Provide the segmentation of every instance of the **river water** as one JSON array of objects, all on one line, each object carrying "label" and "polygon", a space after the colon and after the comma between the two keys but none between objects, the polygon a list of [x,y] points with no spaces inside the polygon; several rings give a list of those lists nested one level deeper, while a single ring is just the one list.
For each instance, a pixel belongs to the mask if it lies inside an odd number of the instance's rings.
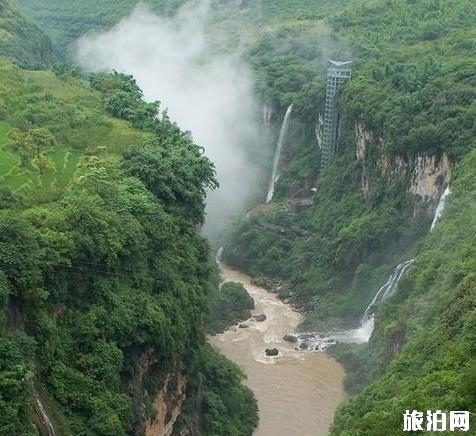
[{"label": "river water", "polygon": [[[293,333],[303,317],[265,289],[252,285],[250,277],[221,264],[220,266],[223,280],[241,282],[254,299],[256,308],[253,314],[265,314],[267,318],[264,322],[245,321],[251,327],[244,329],[233,327],[224,333],[210,338],[211,344],[231,360],[241,367],[247,376],[246,384],[252,389],[258,401],[260,422],[254,436],[315,436],[326,435],[333,418],[336,407],[345,397],[343,386],[344,370],[336,361],[323,353],[313,353],[294,350],[295,345],[282,340],[283,335]],[[264,349],[277,347],[281,353],[276,357],[266,357]]]}]

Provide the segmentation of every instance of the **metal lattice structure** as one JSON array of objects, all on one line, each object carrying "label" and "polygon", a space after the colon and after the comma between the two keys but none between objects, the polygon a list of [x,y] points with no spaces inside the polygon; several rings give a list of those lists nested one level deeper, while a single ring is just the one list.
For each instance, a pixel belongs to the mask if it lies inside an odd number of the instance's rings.
[{"label": "metal lattice structure", "polygon": [[350,67],[351,61],[334,61],[329,59],[329,65],[327,73],[327,80],[326,97],[324,121],[323,132],[323,139],[321,151],[321,169],[326,167],[331,159],[333,158],[336,152],[337,138],[337,124],[338,116],[336,104],[336,96],[340,86],[351,78],[351,71]]}]

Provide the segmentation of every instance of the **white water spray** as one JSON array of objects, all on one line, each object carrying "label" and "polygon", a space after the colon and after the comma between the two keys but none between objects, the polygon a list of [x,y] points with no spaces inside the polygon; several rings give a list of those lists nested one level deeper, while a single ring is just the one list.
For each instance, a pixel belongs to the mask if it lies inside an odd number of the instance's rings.
[{"label": "white water spray", "polygon": [[[364,343],[368,342],[373,332],[375,324],[373,306],[383,301],[392,296],[397,288],[400,281],[416,259],[411,259],[401,263],[395,268],[387,281],[379,289],[365,311],[360,324],[359,328],[325,335],[313,333],[304,333],[299,335],[299,343],[306,342],[309,349],[323,351],[330,345],[336,343],[336,341],[344,343]],[[448,185],[438,203],[430,230],[432,231],[442,216],[444,212],[447,197],[451,194],[451,190]]]},{"label": "white water spray", "polygon": [[[386,283],[380,287],[373,299],[366,309],[362,318],[360,327],[353,332],[353,335],[348,336],[352,343],[354,338],[358,343],[363,342],[368,342],[373,332],[375,322],[374,319],[373,306],[378,303],[383,301],[393,295],[401,279],[405,274],[411,265],[414,263],[415,259],[410,259],[399,264],[393,271]],[[340,339],[342,342],[346,342],[346,337],[345,336]]]},{"label": "white water spray", "polygon": [[323,351],[329,346],[337,342],[346,343],[359,344],[368,342],[373,332],[375,324],[373,309],[375,304],[377,304],[392,296],[397,288],[400,281],[406,274],[411,265],[414,263],[414,259],[410,259],[399,264],[394,269],[386,282],[380,287],[365,311],[358,328],[337,332],[330,333],[325,335],[317,333],[303,333],[298,336],[299,343],[307,342],[307,349],[314,351]]},{"label": "white water spray", "polygon": [[220,264],[222,261],[222,259],[224,248],[225,247],[221,246],[220,247],[217,251],[215,259],[217,264]]},{"label": "white water spray", "polygon": [[274,193],[275,185],[277,181],[278,177],[277,173],[283,144],[287,131],[290,117],[292,110],[293,105],[291,104],[287,110],[282,123],[274,158],[272,174],[266,200],[267,204],[271,202],[273,198]]},{"label": "white water spray", "polygon": [[431,226],[430,231],[432,231],[442,216],[445,208],[446,198],[451,194],[451,190],[449,185],[448,185],[445,190],[441,197],[437,206],[433,220]]}]

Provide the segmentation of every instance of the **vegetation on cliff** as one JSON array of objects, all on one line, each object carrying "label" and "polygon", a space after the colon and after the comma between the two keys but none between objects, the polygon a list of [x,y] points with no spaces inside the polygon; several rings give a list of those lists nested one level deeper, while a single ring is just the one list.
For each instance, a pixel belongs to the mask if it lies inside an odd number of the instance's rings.
[{"label": "vegetation on cliff", "polygon": [[[385,5],[380,2],[356,2],[329,18],[335,37],[354,59],[352,80],[343,90],[339,103],[341,116],[338,158],[324,171],[319,171],[319,152],[314,132],[318,111],[323,111],[325,82],[321,72],[316,80],[308,80],[296,89],[268,81],[262,89],[280,107],[294,103],[290,134],[285,147],[283,168],[275,192],[277,201],[296,196],[314,198],[314,207],[291,214],[283,205],[239,223],[232,232],[227,250],[228,260],[253,273],[280,277],[290,283],[295,300],[308,312],[307,326],[321,327],[357,323],[373,293],[384,280],[390,269],[415,249],[415,242],[427,233],[434,204],[408,193],[416,153],[436,154],[439,159],[444,152],[455,162],[469,151],[475,134],[474,77],[474,57],[471,42],[474,38],[474,5],[471,1],[461,0],[449,3],[434,1],[411,2],[394,0]],[[281,39],[277,36],[268,48],[257,51],[254,60],[260,73],[267,77],[271,48],[290,40],[290,32],[283,32]],[[309,64],[308,58],[297,49],[290,65],[280,66],[292,75]],[[360,161],[356,159],[356,127],[358,123],[368,134]],[[318,41],[311,42],[295,30],[295,46],[318,50]],[[402,160],[403,168],[393,168],[395,156]],[[434,27],[440,29],[435,34],[429,31]],[[337,57],[342,48],[333,51]],[[303,46],[299,45],[300,38],[304,38]]]},{"label": "vegetation on cliff", "polygon": [[[0,71],[1,80],[3,172],[0,209],[0,255],[2,318],[0,341],[0,410],[0,433],[7,435],[36,433],[29,423],[33,412],[33,383],[37,385],[50,406],[50,413],[63,434],[121,435],[141,432],[146,418],[142,404],[150,404],[164,376],[171,371],[202,378],[202,372],[222,369],[235,376],[228,381],[225,392],[217,381],[205,376],[204,388],[214,391],[215,401],[209,400],[208,414],[235,417],[240,406],[256,421],[251,394],[240,383],[242,376],[238,369],[203,348],[213,265],[209,260],[209,245],[196,227],[203,222],[205,191],[216,186],[213,167],[200,148],[163,113],[159,117],[159,103],[147,104],[141,100],[141,92],[131,77],[116,74],[93,77],[92,84],[99,92],[84,85],[75,77],[43,71],[21,71],[2,59]],[[236,409],[215,409],[225,397],[235,402]],[[201,356],[201,370],[193,372],[191,362]],[[236,417],[229,428],[249,428]],[[204,417],[205,424],[212,426],[213,419]]]},{"label": "vegetation on cliff", "polygon": [[[340,407],[331,433],[337,435],[400,434],[404,409],[475,410],[474,314],[475,310],[475,167],[475,6],[472,0],[357,0],[351,1],[269,0],[256,2],[219,2],[210,25],[225,28],[232,43],[246,40],[246,56],[252,65],[260,98],[272,108],[275,131],[288,104],[295,104],[274,205],[237,223],[227,236],[226,260],[254,274],[282,279],[287,288],[281,291],[306,312],[306,328],[355,326],[375,291],[395,264],[417,253],[416,262],[393,298],[376,310],[376,331],[369,345],[336,349],[336,355],[348,366],[348,390],[358,394]],[[142,397],[158,386],[155,370],[177,368],[177,360],[187,362],[192,382],[180,428],[190,421],[209,434],[249,434],[256,424],[256,405],[249,392],[240,385],[240,371],[202,346],[211,266],[205,260],[209,249],[195,229],[203,220],[204,189],[215,186],[212,168],[188,136],[178,129],[156,103],[143,103],[141,93],[131,78],[119,74],[94,76],[91,83],[97,92],[85,87],[68,74],[18,72],[5,62],[1,64],[0,137],[4,187],[0,193],[3,254],[0,290],[6,312],[1,345],[2,429],[7,435],[13,422],[28,435],[25,418],[31,411],[31,378],[37,372],[58,408],[57,420],[73,433],[88,428],[99,434],[120,434],[140,428]],[[86,31],[107,27],[128,13],[135,2],[83,2],[79,8],[58,0],[18,0],[60,43],[58,50],[64,57],[73,39]],[[315,126],[325,100],[325,60],[330,57],[353,57],[353,78],[339,96],[340,123],[338,156],[326,170],[320,171]],[[427,235],[435,202],[408,192],[417,154],[447,155],[456,168],[447,214],[434,233]],[[142,371],[141,355],[152,348],[159,358],[148,369],[147,388],[132,392],[126,382]],[[302,211],[286,204],[287,198],[313,198],[314,205]],[[156,0],[152,6],[170,12],[183,2]],[[357,160],[356,126],[368,134]]]},{"label": "vegetation on cliff", "polygon": [[346,353],[337,352],[346,364],[352,389],[372,382],[359,394],[339,407],[331,435],[400,435],[403,421],[402,414],[406,410],[467,410],[474,414],[476,407],[475,381],[476,377],[476,238],[474,230],[476,226],[476,181],[474,175],[476,164],[476,151],[473,150],[457,167],[444,218],[424,241],[409,277],[401,283],[397,294],[385,303],[377,313],[376,330],[367,348]]},{"label": "vegetation on cliff", "polygon": [[251,317],[251,310],[254,309],[254,301],[242,284],[234,282],[224,282],[220,288],[214,291],[210,297],[210,319],[208,328],[213,333],[221,333],[227,328],[239,322],[247,319]]}]

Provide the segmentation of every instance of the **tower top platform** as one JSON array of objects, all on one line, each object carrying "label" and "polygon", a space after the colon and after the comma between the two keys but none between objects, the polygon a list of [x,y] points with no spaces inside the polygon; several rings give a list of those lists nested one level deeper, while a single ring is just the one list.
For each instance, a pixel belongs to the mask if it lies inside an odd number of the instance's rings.
[{"label": "tower top platform", "polygon": [[337,68],[344,68],[351,64],[353,62],[351,61],[337,61],[330,59],[328,59],[328,62],[333,66]]}]

